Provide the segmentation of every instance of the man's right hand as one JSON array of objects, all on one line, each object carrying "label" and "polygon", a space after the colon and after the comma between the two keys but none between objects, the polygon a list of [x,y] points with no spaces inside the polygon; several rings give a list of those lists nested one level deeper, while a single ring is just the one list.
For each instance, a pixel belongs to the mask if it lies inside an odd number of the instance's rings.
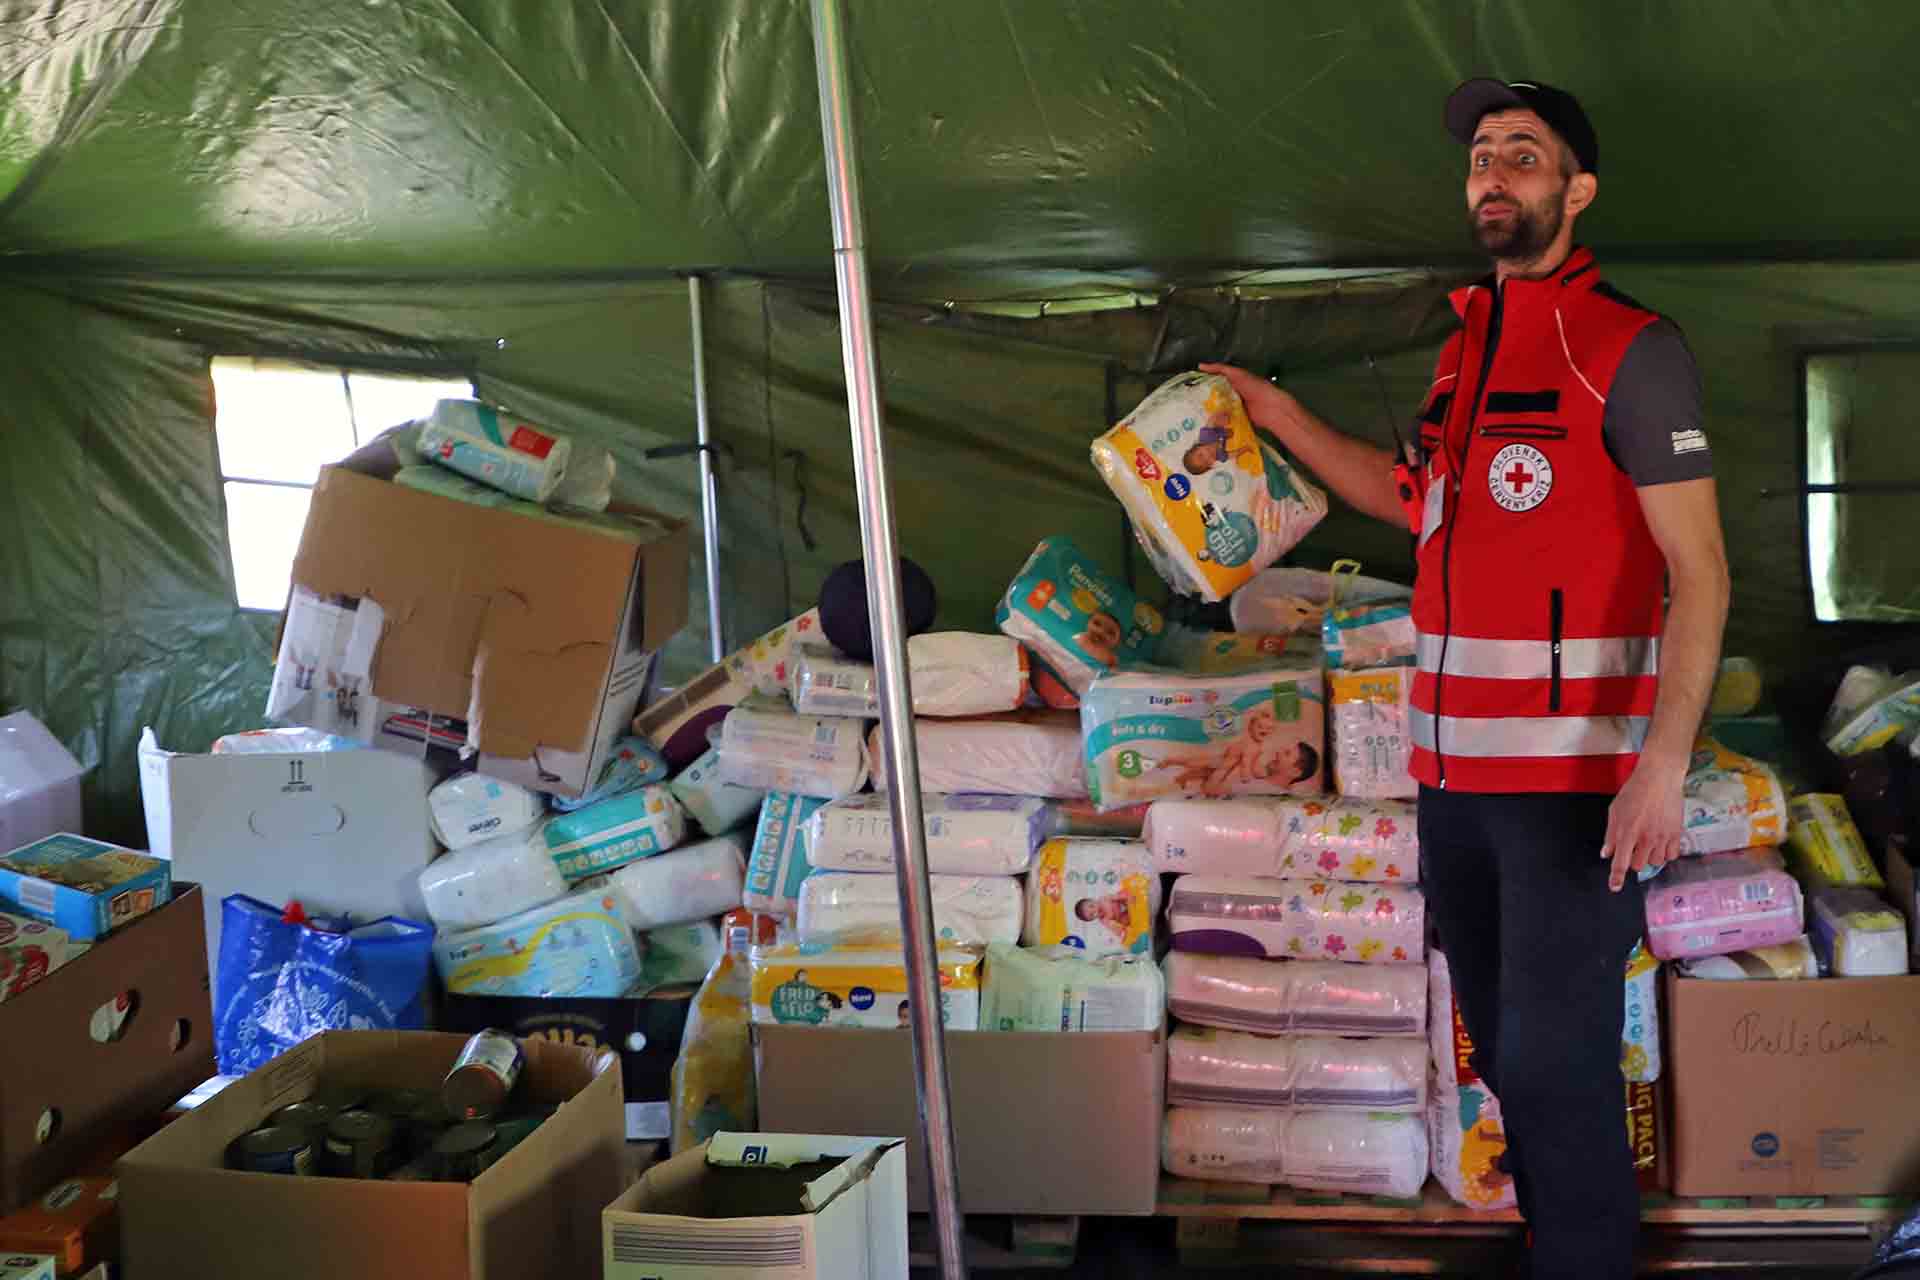
[{"label": "man's right hand", "polygon": [[1200,371],[1225,377],[1242,401],[1252,424],[1285,439],[1284,428],[1291,423],[1295,403],[1289,394],[1271,382],[1239,367],[1216,363],[1203,363],[1198,366]]}]

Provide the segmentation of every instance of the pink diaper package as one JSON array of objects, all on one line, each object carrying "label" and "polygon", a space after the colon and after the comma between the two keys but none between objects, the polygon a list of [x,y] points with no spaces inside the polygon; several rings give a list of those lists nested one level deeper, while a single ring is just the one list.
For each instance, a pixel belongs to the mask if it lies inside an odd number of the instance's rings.
[{"label": "pink diaper package", "polygon": [[1375,964],[1424,964],[1425,899],[1417,886],[1197,874],[1180,876],[1174,883],[1167,915],[1174,949],[1222,955],[1301,958]]},{"label": "pink diaper package", "polygon": [[1646,886],[1647,938],[1649,949],[1662,961],[1728,954],[1788,942],[1805,934],[1802,894],[1777,850],[1756,848],[1703,856],[1672,863]]}]

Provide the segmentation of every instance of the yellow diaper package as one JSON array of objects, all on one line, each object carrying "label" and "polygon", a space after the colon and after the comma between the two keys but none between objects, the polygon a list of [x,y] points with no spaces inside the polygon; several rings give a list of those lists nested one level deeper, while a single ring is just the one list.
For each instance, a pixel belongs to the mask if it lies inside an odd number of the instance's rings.
[{"label": "yellow diaper package", "polygon": [[1794,797],[1789,804],[1790,819],[1788,844],[1794,870],[1813,885],[1858,886],[1882,890],[1886,885],[1847,809],[1844,798],[1833,794],[1807,794]]},{"label": "yellow diaper package", "polygon": [[[809,944],[787,944],[754,950],[752,957],[752,1018],[759,1023],[906,1029],[910,1024],[910,1005],[903,953],[897,948],[826,947]],[[979,956],[958,948],[942,948],[937,959],[943,1022],[948,1030],[978,1030],[981,1000]]]}]

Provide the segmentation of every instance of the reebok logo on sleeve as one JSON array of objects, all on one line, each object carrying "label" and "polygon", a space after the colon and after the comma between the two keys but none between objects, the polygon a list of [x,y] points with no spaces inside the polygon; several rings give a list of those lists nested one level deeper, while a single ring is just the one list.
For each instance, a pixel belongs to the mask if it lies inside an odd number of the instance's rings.
[{"label": "reebok logo on sleeve", "polygon": [[1707,450],[1709,446],[1704,431],[1696,428],[1688,428],[1671,432],[1672,451],[1675,456]]}]

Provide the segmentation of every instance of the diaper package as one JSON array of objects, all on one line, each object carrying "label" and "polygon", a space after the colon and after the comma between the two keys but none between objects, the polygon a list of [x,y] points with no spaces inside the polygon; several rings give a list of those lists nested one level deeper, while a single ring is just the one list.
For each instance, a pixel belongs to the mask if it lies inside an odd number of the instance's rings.
[{"label": "diaper package", "polygon": [[512,496],[541,504],[553,498],[565,477],[571,450],[570,440],[475,400],[440,400],[421,427],[416,448],[431,461]]},{"label": "diaper package", "polygon": [[1099,839],[1058,838],[1044,844],[1026,883],[1026,911],[1021,941],[1030,946],[1066,945],[1091,956],[1151,954],[1154,922],[1160,906],[1159,876],[1151,867],[1145,847],[1137,842]]},{"label": "diaper package", "polygon": [[542,828],[552,857],[568,880],[579,880],[676,847],[686,838],[686,817],[666,786],[653,785],[606,800],[587,808],[551,816]]},{"label": "diaper package", "polygon": [[1791,980],[1814,979],[1820,976],[1819,961],[1809,940],[1803,936],[1786,943],[1718,956],[1693,958],[1679,962],[1679,972],[1683,977],[1707,980]]},{"label": "diaper package", "polygon": [[1777,846],[1787,838],[1787,800],[1778,777],[1769,766],[1732,751],[1704,737],[1695,746],[1684,788],[1684,853],[1705,854],[1761,846]]},{"label": "diaper package", "polygon": [[1096,675],[1152,660],[1165,623],[1158,609],[1139,600],[1124,584],[1100,571],[1068,538],[1055,537],[1042,540],[1011,582],[996,611],[997,629],[1027,647],[1075,694],[1083,694]]},{"label": "diaper package", "polygon": [[1240,1107],[1176,1107],[1168,1109],[1163,1132],[1163,1168],[1171,1175],[1196,1179],[1281,1184],[1303,1189],[1405,1199],[1418,1197],[1429,1173],[1427,1126],[1419,1116],[1362,1112]]},{"label": "diaper package", "polygon": [[1163,872],[1196,872],[1254,876],[1278,876],[1289,815],[1287,799],[1275,797],[1245,797],[1225,800],[1165,798],[1150,803],[1142,833],[1154,869]]},{"label": "diaper package", "polygon": [[447,991],[457,994],[535,997],[616,997],[624,995],[640,978],[641,964],[633,933],[621,914],[617,895],[602,881],[559,900],[478,929],[437,935],[434,942],[434,961]]},{"label": "diaper package", "polygon": [[641,977],[629,995],[637,997],[666,986],[677,986],[700,982],[720,957],[723,947],[719,928],[711,918],[652,928],[638,937],[642,967]]},{"label": "diaper package", "polygon": [[1155,666],[1192,675],[1228,675],[1280,667],[1320,667],[1324,660],[1317,636],[1202,630],[1169,622],[1160,642]]},{"label": "diaper package", "polygon": [[624,866],[610,878],[624,917],[634,930],[644,931],[715,917],[742,904],[744,888],[745,851],[740,838],[724,835]]},{"label": "diaper package", "polygon": [[1466,1207],[1488,1211],[1515,1208],[1516,1194],[1511,1173],[1503,1166],[1507,1143],[1499,1103],[1477,1071],[1473,1061],[1474,1046],[1461,1019],[1444,953],[1434,949],[1429,955],[1428,972],[1432,1018],[1429,1050],[1433,1068],[1432,1093],[1428,1113],[1432,1173],[1453,1200]]},{"label": "diaper package", "polygon": [[[903,935],[897,875],[817,871],[802,884],[795,913],[797,939],[804,944],[899,944]],[[930,875],[935,936],[942,945],[981,946],[996,942],[1014,943],[1019,939],[1024,908],[1020,883],[1013,877]]]},{"label": "diaper package", "polygon": [[1636,944],[1626,966],[1625,983],[1625,1008],[1621,1040],[1621,1068],[1623,1076],[1628,1081],[1652,1083],[1660,1077],[1662,1065],[1657,989],[1658,960],[1649,953],[1643,944]]},{"label": "diaper package", "polygon": [[1322,642],[1328,666],[1355,669],[1411,664],[1415,654],[1416,635],[1409,604],[1400,601],[1362,604],[1343,603],[1330,608],[1324,613],[1321,629]]},{"label": "diaper package", "polygon": [[1794,797],[1789,804],[1788,854],[1796,871],[1810,884],[1856,885],[1876,889],[1884,888],[1884,880],[1850,814],[1843,797],[1831,794],[1805,794]]},{"label": "diaper package", "polygon": [[[924,837],[929,872],[938,875],[1016,876],[1027,871],[1049,822],[1045,803],[1037,798],[995,795],[922,793]],[[821,871],[892,872],[895,864],[894,827],[886,793],[862,793],[827,804],[809,819],[808,841],[810,861]]]},{"label": "diaper package", "polygon": [[988,946],[983,967],[981,1028],[986,1030],[1052,1032],[1157,1031],[1164,1021],[1165,988],[1161,972],[1149,955],[1111,956],[1092,960],[1069,948],[1033,949],[998,943]]},{"label": "diaper package", "polygon": [[[752,957],[752,1014],[754,1022],[765,1023],[905,1029],[910,1026],[910,1002],[903,954],[896,948],[828,948],[792,944],[754,950]],[[937,955],[942,1021],[948,1031],[978,1030],[981,999],[979,958],[965,950],[942,948]]]},{"label": "diaper package", "polygon": [[791,917],[803,883],[813,872],[807,844],[807,821],[826,801],[784,792],[769,793],[763,805],[750,854],[743,904],[751,911],[779,917]]},{"label": "diaper package", "polygon": [[1054,802],[1048,805],[1052,835],[1095,837],[1140,840],[1151,805],[1145,803],[1105,812],[1095,809],[1085,797],[1078,800]]},{"label": "diaper package", "polygon": [[[1017,710],[1024,704],[1030,687],[1026,651],[1011,636],[949,632],[914,634],[906,641],[915,715],[949,717],[984,715]],[[790,675],[790,693],[795,711],[805,715],[832,715],[877,718],[881,715],[875,665],[840,655],[822,641],[795,644]]]},{"label": "diaper package", "polygon": [[1425,908],[1421,890],[1412,886],[1190,874],[1175,880],[1167,914],[1174,949],[1224,955],[1321,959],[1370,964],[1421,964],[1424,960]]},{"label": "diaper package", "polygon": [[1920,729],[1920,671],[1895,676],[1879,668],[1853,667],[1847,672],[1823,730],[1828,748],[1837,756],[1848,757],[1875,751],[1896,739],[1911,740]]},{"label": "diaper package", "polygon": [[1656,958],[1670,960],[1731,953],[1787,942],[1804,933],[1803,901],[1798,887],[1775,849],[1749,849],[1671,862],[1646,887],[1647,945]]},{"label": "diaper package", "polygon": [[[1063,799],[1084,799],[1088,793],[1081,746],[1080,721],[1073,713],[1040,711],[970,720],[915,719],[915,731],[921,786],[924,792],[1001,794]],[[870,749],[875,761],[884,759],[884,727],[876,724],[870,736]],[[874,770],[875,789],[886,790],[885,768]]]},{"label": "diaper package", "polygon": [[1352,1039],[1329,1036],[1268,1037],[1240,1031],[1181,1026],[1168,1038],[1166,1095],[1168,1104],[1306,1108],[1374,1112],[1423,1112],[1428,1096],[1427,1046],[1416,1039]]},{"label": "diaper package", "polygon": [[549,850],[544,832],[538,826],[466,846],[436,859],[420,872],[418,882],[426,909],[434,924],[443,931],[481,928],[567,895],[568,883]]},{"label": "diaper package", "polygon": [[1223,376],[1188,372],[1167,380],[1091,447],[1092,462],[1129,516],[1136,535],[1159,576],[1176,592],[1221,602],[1291,549],[1327,514],[1327,499],[1256,434],[1237,395]]},{"label": "diaper package", "polygon": [[803,716],[775,711],[756,711],[738,708],[726,715],[719,744],[721,779],[733,785],[833,799],[861,790],[868,778],[868,760],[864,738],[864,721],[854,718]]},{"label": "diaper package", "polygon": [[1390,666],[1364,670],[1337,670],[1328,672],[1328,694],[1334,788],[1345,797],[1412,799],[1419,787],[1410,772],[1412,743],[1409,727],[1410,694],[1415,672],[1411,666]]},{"label": "diaper package", "polygon": [[1311,797],[1250,797],[1231,800],[1162,799],[1150,805],[1142,836],[1159,871],[1279,877],[1326,877],[1355,882],[1414,883],[1419,875],[1415,804],[1409,801]]},{"label": "diaper package", "polygon": [[634,732],[656,745],[672,768],[682,768],[697,760],[710,745],[709,731],[752,694],[778,699],[780,705],[787,706],[792,643],[821,635],[818,609],[812,609],[760,637],[683,683],[678,689],[643,706],[634,722]]},{"label": "diaper package", "polygon": [[1412,594],[1410,587],[1346,571],[1359,568],[1357,561],[1337,561],[1331,570],[1288,567],[1269,568],[1257,574],[1230,599],[1231,623],[1236,631],[1266,633],[1320,632],[1324,615],[1333,602],[1337,585],[1340,601],[1348,607],[1380,601],[1409,601]]},{"label": "diaper package", "polygon": [[1873,977],[1906,975],[1909,971],[1906,921],[1873,890],[1858,886],[1827,885],[1814,888],[1808,898],[1808,933],[1822,969],[1836,977]]},{"label": "diaper package", "polygon": [[1355,966],[1330,961],[1296,960],[1277,962],[1256,958],[1173,951],[1164,960],[1169,1012],[1183,1022],[1268,1035],[1319,1035],[1387,1037],[1423,1037],[1428,1030],[1428,978],[1419,966]]},{"label": "diaper package", "polygon": [[647,785],[665,781],[669,772],[666,762],[657,749],[644,739],[630,736],[620,741],[589,788],[578,798],[555,796],[550,799],[553,809],[563,812],[578,810]]},{"label": "diaper package", "polygon": [[711,748],[669,783],[669,789],[691,819],[710,835],[722,834],[744,823],[756,814],[766,794],[763,790],[732,785],[719,778],[719,753],[717,748]]},{"label": "diaper package", "polygon": [[456,851],[486,840],[527,830],[545,814],[546,807],[541,796],[514,784],[475,773],[461,773],[435,786],[428,794],[429,822],[435,838],[448,849]]},{"label": "diaper package", "polygon": [[1080,712],[1089,791],[1097,807],[1116,808],[1169,796],[1215,797],[1321,791],[1324,722],[1321,674],[1317,666],[1271,668],[1231,675],[1199,676],[1158,669],[1102,677],[1083,694]]},{"label": "diaper package", "polygon": [[357,740],[304,727],[249,729],[220,736],[211,743],[210,754],[305,754],[346,750],[366,749],[367,744]]}]

